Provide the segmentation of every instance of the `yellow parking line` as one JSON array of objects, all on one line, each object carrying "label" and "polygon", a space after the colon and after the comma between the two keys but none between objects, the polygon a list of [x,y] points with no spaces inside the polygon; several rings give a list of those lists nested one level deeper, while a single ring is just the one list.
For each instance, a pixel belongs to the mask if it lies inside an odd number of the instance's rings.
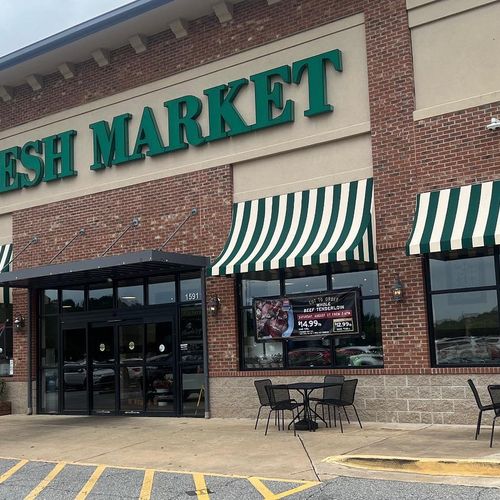
[{"label": "yellow parking line", "polygon": [[63,469],[67,463],[62,462],[57,464],[56,464],[54,468],[49,473],[39,484],[36,488],[35,488],[26,496],[24,500],[32,500],[36,498],[48,485]]},{"label": "yellow parking line", "polygon": [[209,500],[209,496],[208,491],[205,480],[204,474],[197,473],[193,473],[193,477],[198,500]]},{"label": "yellow parking line", "polygon": [[[319,484],[318,482],[313,481],[303,482],[298,486],[294,488],[275,494],[264,485],[261,480],[262,478],[253,477],[249,477],[248,480],[263,497],[264,500],[278,500],[299,492],[303,491]],[[280,480],[281,483],[285,480]]]},{"label": "yellow parking line", "polygon": [[106,465],[98,465],[94,472],[82,489],[75,498],[75,500],[85,500],[106,468]]},{"label": "yellow parking line", "polygon": [[261,480],[255,477],[249,477],[248,480],[263,497],[266,500],[270,500],[275,498],[275,497],[274,493],[267,488],[261,481]]},{"label": "yellow parking line", "polygon": [[0,477],[0,484],[4,482],[8,479],[20,469],[29,462],[27,461],[29,460],[21,460],[15,465],[10,469],[2,475]]},{"label": "yellow parking line", "polygon": [[151,469],[147,469],[144,474],[144,478],[140,494],[139,500],[150,500],[152,489],[154,477],[154,473],[155,471]]}]

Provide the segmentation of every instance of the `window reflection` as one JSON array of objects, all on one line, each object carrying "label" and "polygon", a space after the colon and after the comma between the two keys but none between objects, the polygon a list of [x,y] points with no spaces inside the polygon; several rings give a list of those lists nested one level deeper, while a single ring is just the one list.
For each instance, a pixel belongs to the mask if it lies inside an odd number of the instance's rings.
[{"label": "window reflection", "polygon": [[62,313],[77,312],[85,310],[85,294],[83,289],[62,289]]},{"label": "window reflection", "polygon": [[332,289],[337,289],[353,287],[360,287],[363,296],[374,296],[379,294],[378,275],[378,270],[365,270],[367,271],[348,272],[332,274]]},{"label": "window reflection", "polygon": [[108,284],[103,284],[101,285],[91,285],[89,291],[89,310],[94,310],[109,309],[113,307],[113,288]]},{"label": "window reflection", "polygon": [[321,367],[330,366],[332,363],[331,340],[330,338],[322,338],[317,339],[297,340],[288,340],[288,355],[289,365],[292,367]]},{"label": "window reflection", "polygon": [[120,283],[119,284],[117,291],[118,307],[123,308],[133,308],[140,307],[144,305],[144,289],[143,285],[142,280],[134,284],[130,284],[125,285]]},{"label": "window reflection", "polygon": [[480,257],[459,259],[451,260],[444,260],[433,258],[429,259],[432,291],[470,288],[475,287],[495,285],[495,268],[493,255]]},{"label": "window reflection", "polygon": [[167,277],[151,278],[149,282],[149,304],[152,305],[174,303],[176,300],[176,295],[175,276]]}]

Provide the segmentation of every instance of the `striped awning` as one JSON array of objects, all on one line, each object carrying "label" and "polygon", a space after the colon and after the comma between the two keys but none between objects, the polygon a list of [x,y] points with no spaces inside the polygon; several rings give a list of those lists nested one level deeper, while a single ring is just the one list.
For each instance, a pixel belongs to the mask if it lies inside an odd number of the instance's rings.
[{"label": "striped awning", "polygon": [[208,275],[223,275],[351,260],[370,262],[376,262],[373,225],[373,178],[343,184],[237,203],[233,205],[232,226],[225,248],[212,266],[208,270]]},{"label": "striped awning", "polygon": [[0,245],[0,272],[8,272],[10,267],[8,265],[12,258],[12,244],[8,244],[4,245]]},{"label": "striped awning", "polygon": [[407,255],[411,255],[454,250],[475,248],[500,244],[500,180],[431,192],[418,194],[416,210],[412,232],[406,246]]}]

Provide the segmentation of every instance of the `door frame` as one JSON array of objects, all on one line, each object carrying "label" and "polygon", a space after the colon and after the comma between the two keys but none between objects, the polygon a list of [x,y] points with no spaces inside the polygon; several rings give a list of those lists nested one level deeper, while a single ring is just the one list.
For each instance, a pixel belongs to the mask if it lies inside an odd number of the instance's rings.
[{"label": "door frame", "polygon": [[[167,305],[156,311],[143,311],[139,314],[126,314],[127,310],[120,315],[103,313],[90,315],[86,312],[65,317],[60,323],[59,350],[61,357],[57,367],[60,381],[59,400],[59,414],[76,415],[84,415],[115,416],[119,415],[134,416],[182,416],[182,383],[181,364],[179,360],[180,343],[179,318],[176,305]],[[174,404],[173,410],[152,412],[147,410],[146,401],[146,376],[148,364],[144,351],[141,364],[143,371],[143,378],[142,385],[144,402],[142,411],[121,410],[120,406],[121,400],[120,369],[128,364],[120,362],[119,335],[119,327],[130,325],[144,325],[143,340],[145,349],[147,336],[146,325],[170,320],[172,324],[172,375],[174,382]],[[115,371],[115,410],[108,412],[95,411],[92,407],[93,379],[93,370],[90,353],[90,328],[95,327],[103,327],[108,326],[113,327],[114,352],[114,360],[113,367]],[[64,330],[79,329],[85,330],[86,362],[85,367],[87,374],[86,400],[87,404],[86,410],[67,410],[64,406]]]}]

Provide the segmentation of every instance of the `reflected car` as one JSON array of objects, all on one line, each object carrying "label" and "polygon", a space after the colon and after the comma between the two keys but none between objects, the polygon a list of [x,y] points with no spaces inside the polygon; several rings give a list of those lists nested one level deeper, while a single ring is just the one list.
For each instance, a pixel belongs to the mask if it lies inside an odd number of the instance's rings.
[{"label": "reflected car", "polygon": [[295,366],[326,366],[331,364],[331,352],[330,348],[313,347],[309,348],[300,348],[288,351],[289,364]]},{"label": "reflected car", "polygon": [[447,364],[457,364],[468,363],[481,364],[494,362],[500,358],[500,337],[494,336],[461,336],[463,337],[445,338],[436,340],[436,355],[438,363]]},{"label": "reflected car", "polygon": [[345,358],[347,366],[368,366],[379,367],[383,366],[383,352],[382,347],[367,345],[369,346],[350,346],[336,349],[337,358]]}]

